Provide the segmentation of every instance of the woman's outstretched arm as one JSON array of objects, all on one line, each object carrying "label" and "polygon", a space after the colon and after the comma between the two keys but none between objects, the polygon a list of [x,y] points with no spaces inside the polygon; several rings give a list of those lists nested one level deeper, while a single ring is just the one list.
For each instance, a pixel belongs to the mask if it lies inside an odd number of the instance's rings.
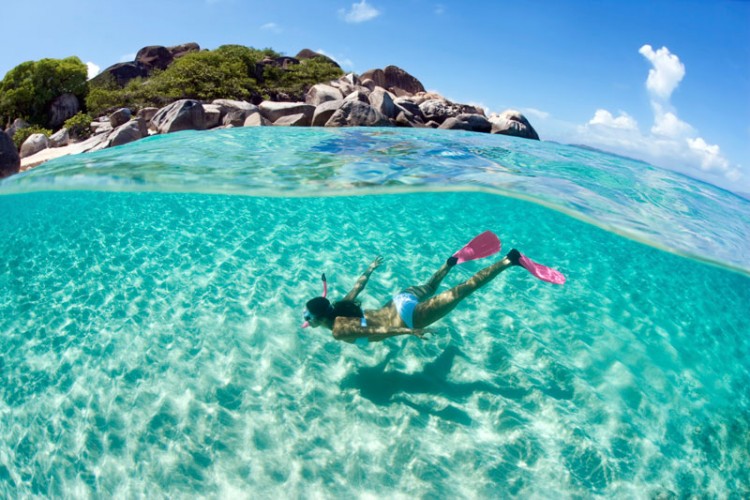
[{"label": "woman's outstretched arm", "polygon": [[381,256],[377,256],[367,269],[359,278],[351,291],[345,296],[343,300],[353,301],[364,289],[368,281],[370,276],[375,269],[381,265],[383,259]]},{"label": "woman's outstretched arm", "polygon": [[335,320],[333,331],[333,335],[336,340],[348,342],[353,342],[360,338],[366,338],[371,342],[380,341],[392,337],[402,335],[412,335],[421,338],[428,333],[432,333],[431,329],[411,329],[403,327],[379,327],[361,326],[361,318],[346,318],[340,317]]}]

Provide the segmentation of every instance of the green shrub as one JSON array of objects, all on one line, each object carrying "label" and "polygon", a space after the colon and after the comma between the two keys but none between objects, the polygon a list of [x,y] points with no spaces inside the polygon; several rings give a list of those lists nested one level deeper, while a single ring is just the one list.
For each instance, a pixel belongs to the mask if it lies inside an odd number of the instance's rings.
[{"label": "green shrub", "polygon": [[303,60],[297,65],[284,69],[269,65],[265,68],[264,79],[264,90],[266,94],[284,93],[296,100],[303,100],[305,94],[310,87],[318,83],[325,82],[339,78],[344,74],[342,70],[332,64],[324,58],[317,57],[311,59]]},{"label": "green shrub", "polygon": [[79,113],[65,121],[63,127],[68,129],[69,136],[80,139],[85,139],[91,136],[91,127],[92,117],[88,114],[80,113]]},{"label": "green shrub", "polygon": [[20,149],[22,145],[30,136],[34,134],[41,133],[48,137],[52,134],[52,131],[32,124],[32,126],[20,129],[16,131],[13,137],[13,141],[17,149],[21,150]]},{"label": "green shrub", "polygon": [[132,110],[137,110],[147,106],[162,106],[174,100],[162,96],[155,90],[152,80],[139,78],[132,80],[123,88],[118,86],[110,74],[106,77],[100,78],[97,83],[91,85],[86,100],[86,108],[91,116],[100,116],[108,114],[120,108],[126,107]]},{"label": "green shrub", "polygon": [[69,57],[65,59],[44,59],[37,61],[24,62],[9,71],[0,83],[0,122],[8,122],[18,118],[26,119],[32,124],[43,126],[48,124],[48,111],[53,100],[63,94],[68,93],[74,94],[82,102],[88,89],[87,82],[87,67],[76,57]]},{"label": "green shrub", "polygon": [[211,100],[219,98],[236,99],[240,100],[249,98],[257,86],[255,79],[248,75],[248,61],[227,50],[216,50],[190,53],[176,60],[172,65],[149,81],[149,96],[157,95],[169,98],[173,100],[187,98],[202,100]]},{"label": "green shrub", "polygon": [[256,49],[239,45],[224,45],[214,50],[189,53],[176,60],[165,70],[152,73],[149,77],[131,80],[125,87],[120,87],[112,77],[98,77],[95,82],[91,82],[85,105],[92,116],[101,116],[122,107],[137,110],[147,106],[161,107],[176,100],[187,98],[208,101],[220,98],[243,100],[265,99],[284,93],[302,101],[305,92],[313,85],[340,77],[344,73],[324,58],[309,59],[285,69],[270,65],[258,64],[267,57],[277,58],[282,56],[271,49]]}]

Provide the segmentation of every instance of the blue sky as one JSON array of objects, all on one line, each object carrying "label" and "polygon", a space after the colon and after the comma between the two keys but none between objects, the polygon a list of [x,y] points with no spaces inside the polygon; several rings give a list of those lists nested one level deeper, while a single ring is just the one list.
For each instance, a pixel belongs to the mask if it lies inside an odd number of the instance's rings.
[{"label": "blue sky", "polygon": [[100,69],[120,61],[131,60],[142,46],[196,42],[209,50],[230,42],[259,48],[270,47],[292,56],[304,47],[323,52],[337,60],[345,70],[359,73],[394,63],[420,79],[425,87],[458,102],[480,104],[490,113],[513,107],[525,113],[543,140],[586,144],[641,159],[735,190],[750,192],[750,2],[738,0],[518,1],[347,0],[343,1],[161,0],[131,0],[126,3],[101,0],[70,0],[62,4],[49,0],[3,1],[4,50],[0,52],[0,76],[23,61],[74,55]]}]

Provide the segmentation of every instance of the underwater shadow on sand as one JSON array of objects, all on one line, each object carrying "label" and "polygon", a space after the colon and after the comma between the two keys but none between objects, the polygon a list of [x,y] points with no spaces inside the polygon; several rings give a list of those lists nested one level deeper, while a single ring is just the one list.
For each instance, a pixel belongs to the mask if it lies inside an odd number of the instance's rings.
[{"label": "underwater shadow on sand", "polygon": [[475,393],[481,392],[519,401],[530,392],[526,389],[500,386],[485,381],[467,382],[452,382],[448,379],[455,357],[459,355],[469,359],[458,347],[450,345],[433,361],[427,364],[421,372],[411,373],[403,373],[385,369],[397,352],[390,351],[383,361],[372,367],[363,366],[343,379],[341,383],[341,389],[357,389],[361,396],[380,406],[388,406],[394,404],[403,404],[414,409],[423,415],[430,415],[462,425],[471,425],[472,419],[466,412],[451,403],[444,408],[438,409],[428,405],[416,403],[406,396],[420,394],[441,396],[455,403],[463,402]]}]

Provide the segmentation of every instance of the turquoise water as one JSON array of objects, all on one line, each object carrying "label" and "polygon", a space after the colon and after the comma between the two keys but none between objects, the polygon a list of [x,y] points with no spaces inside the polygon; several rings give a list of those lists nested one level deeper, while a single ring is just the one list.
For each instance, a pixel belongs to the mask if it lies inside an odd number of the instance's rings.
[{"label": "turquoise water", "polygon": [[[0,183],[0,407],[0,496],[185,496],[334,497],[371,495],[381,497],[637,497],[670,496],[747,497],[750,456],[750,317],[750,202],[704,184],[633,161],[565,146],[477,134],[433,131],[331,130],[268,128],[158,136],[119,148],[55,161]],[[361,296],[365,308],[377,308],[401,288],[424,280],[457,248],[485,228],[497,231],[506,249],[517,247],[537,261],[559,268],[569,279],[563,288],[545,284],[516,268],[506,271],[440,322],[431,340],[398,337],[363,349],[335,341],[324,330],[299,330],[303,302],[320,292],[319,273],[327,273],[332,296],[342,297],[376,254],[385,258]],[[492,260],[488,259],[455,267],[442,286],[457,285]]]}]

